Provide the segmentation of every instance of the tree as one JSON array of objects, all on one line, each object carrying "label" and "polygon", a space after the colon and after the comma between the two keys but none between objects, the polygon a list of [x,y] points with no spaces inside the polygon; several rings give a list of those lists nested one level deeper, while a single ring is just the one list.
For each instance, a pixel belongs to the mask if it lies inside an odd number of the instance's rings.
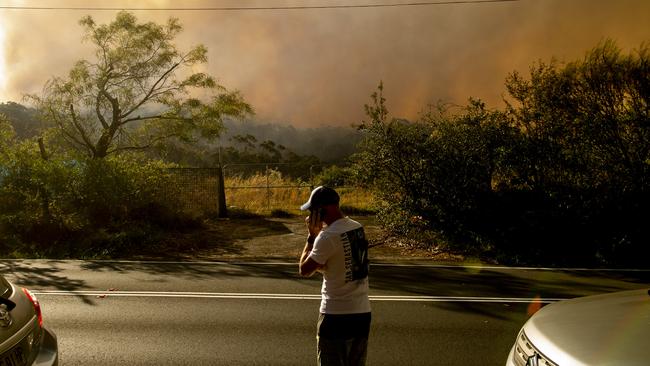
[{"label": "tree", "polygon": [[[531,224],[528,231],[517,228],[523,238],[537,238],[539,254],[555,256],[560,252],[565,259],[573,257],[583,260],[594,253],[602,258],[615,262],[617,258],[633,262],[647,253],[647,209],[650,198],[650,48],[647,43],[626,55],[612,41],[606,40],[590,50],[583,59],[563,64],[556,61],[534,64],[528,77],[513,72],[505,82],[512,101],[508,104],[507,111],[519,130],[523,142],[518,156],[508,162],[520,184],[510,184],[528,199],[517,199],[517,208],[510,207],[510,211],[531,213],[525,221]],[[570,234],[553,235],[554,232]]]},{"label": "tree", "polygon": [[436,111],[423,114],[418,122],[399,119],[390,119],[383,95],[383,85],[379,84],[379,91],[371,96],[372,104],[365,107],[370,122],[365,122],[359,127],[365,136],[360,146],[360,152],[354,156],[355,164],[354,169],[361,181],[371,187],[383,202],[383,209],[379,212],[380,220],[393,231],[408,234],[415,229],[414,235],[422,237],[421,229],[438,231],[450,237],[467,236],[470,230],[468,223],[474,216],[481,199],[492,192],[492,184],[495,177],[499,176],[500,168],[499,164],[513,133],[502,113],[488,110],[482,102],[470,99],[470,104],[457,110],[441,105]]},{"label": "tree", "polygon": [[0,114],[0,156],[4,156],[9,150],[9,148],[15,137],[15,133],[13,127],[9,122],[4,115]]},{"label": "tree", "polygon": [[623,54],[613,41],[605,41],[587,53],[584,59],[562,65],[554,61],[548,64],[540,63],[531,68],[529,80],[515,72],[508,77],[506,85],[514,103],[508,104],[508,111],[526,139],[528,148],[518,168],[521,177],[530,186],[539,190],[554,189],[551,187],[570,187],[574,189],[595,189],[633,192],[647,191],[650,183],[650,49],[647,44],[627,55]]},{"label": "tree", "polygon": [[31,96],[45,119],[53,123],[58,133],[68,144],[92,158],[102,158],[121,151],[146,149],[171,139],[190,142],[198,137],[215,138],[222,132],[224,116],[242,117],[253,112],[238,91],[229,91],[215,82],[214,78],[203,72],[187,72],[207,62],[207,48],[200,44],[185,52],[180,51],[173,41],[183,28],[177,18],[170,18],[164,26],[152,22],[139,23],[133,14],[122,10],[110,24],[99,25],[88,15],[79,22],[84,29],[85,40],[91,42],[96,50],[94,61],[79,60],[65,78],[55,77],[47,82],[41,96]]},{"label": "tree", "polygon": [[25,139],[37,136],[45,129],[44,124],[37,117],[37,112],[35,109],[27,107],[15,102],[7,102],[3,103],[0,103],[0,111],[12,125],[18,139]]}]

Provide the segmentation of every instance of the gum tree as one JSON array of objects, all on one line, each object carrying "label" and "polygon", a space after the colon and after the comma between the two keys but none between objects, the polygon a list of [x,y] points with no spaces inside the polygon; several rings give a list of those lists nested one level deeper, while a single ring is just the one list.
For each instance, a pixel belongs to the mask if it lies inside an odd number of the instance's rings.
[{"label": "gum tree", "polygon": [[65,77],[55,77],[47,82],[41,95],[30,96],[46,119],[54,125],[58,136],[75,149],[94,159],[101,159],[118,152],[151,148],[170,139],[190,142],[199,137],[210,139],[218,136],[222,130],[224,116],[242,117],[253,112],[238,91],[229,91],[217,83],[214,78],[204,72],[189,72],[207,63],[207,49],[202,44],[182,52],[173,41],[183,29],[177,18],[170,18],[166,24],[140,23],[133,14],[122,10],[111,23],[98,25],[90,15],[82,18],[79,23],[84,29],[84,39],[94,46],[94,60],[79,60]]},{"label": "gum tree", "polygon": [[588,52],[584,59],[564,64],[553,61],[547,64],[541,62],[530,69],[530,77],[513,72],[507,79],[506,84],[512,102],[508,104],[508,111],[525,137],[528,148],[518,166],[521,176],[529,186],[541,190],[553,189],[560,187],[583,190],[597,189],[603,191],[647,192],[650,180],[650,58],[650,46],[643,43],[640,48],[626,55],[612,40],[607,40]]}]

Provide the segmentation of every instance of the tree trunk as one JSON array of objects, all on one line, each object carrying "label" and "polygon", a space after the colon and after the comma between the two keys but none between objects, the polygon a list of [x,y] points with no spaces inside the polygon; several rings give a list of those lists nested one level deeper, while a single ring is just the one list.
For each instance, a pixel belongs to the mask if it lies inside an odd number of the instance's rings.
[{"label": "tree trunk", "polygon": [[[45,223],[50,223],[52,219],[51,213],[49,209],[49,196],[47,191],[44,186],[40,187],[42,212]],[[38,143],[40,151],[41,159],[47,161],[48,159],[42,137],[38,139]]]}]

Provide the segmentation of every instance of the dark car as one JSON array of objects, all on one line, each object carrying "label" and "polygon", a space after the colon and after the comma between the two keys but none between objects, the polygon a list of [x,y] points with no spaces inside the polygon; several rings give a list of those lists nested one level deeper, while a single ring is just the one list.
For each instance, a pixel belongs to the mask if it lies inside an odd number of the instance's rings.
[{"label": "dark car", "polygon": [[0,275],[0,365],[22,366],[29,365],[49,366],[58,364],[58,349],[56,336],[53,332],[43,325],[43,319],[40,305],[36,297],[27,289],[15,286]]}]

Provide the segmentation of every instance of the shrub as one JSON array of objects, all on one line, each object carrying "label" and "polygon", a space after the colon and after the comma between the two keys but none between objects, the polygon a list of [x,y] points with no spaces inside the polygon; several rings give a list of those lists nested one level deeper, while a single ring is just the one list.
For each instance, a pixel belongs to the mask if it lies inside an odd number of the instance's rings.
[{"label": "shrub", "polygon": [[350,168],[333,165],[323,169],[323,170],[319,175],[315,177],[314,185],[319,186],[323,185],[331,187],[338,187],[351,186],[355,185],[354,178],[354,172]]},{"label": "shrub", "polygon": [[136,156],[121,155],[103,159],[81,159],[75,156],[65,155],[50,156],[45,161],[34,141],[17,142],[10,139],[3,139],[6,146],[0,158],[3,179],[0,188],[0,240],[3,244],[1,249],[6,256],[12,253],[31,256],[81,256],[116,255],[136,245],[146,245],[155,240],[158,233],[167,230],[177,230],[200,225],[195,219],[188,217],[176,209],[178,205],[171,196],[164,194],[168,189],[168,174],[165,169],[169,165],[159,162],[142,160]]},{"label": "shrub", "polygon": [[365,135],[354,168],[383,203],[378,217],[390,230],[404,235],[419,236],[431,232],[443,235],[454,249],[484,251],[512,263],[532,262],[564,265],[629,264],[646,266],[648,228],[643,219],[650,196],[650,153],[649,112],[650,48],[646,45],[626,56],[612,42],[606,41],[588,53],[584,59],[563,65],[556,62],[535,64],[528,79],[514,72],[506,81],[510,98],[505,111],[489,110],[479,101],[472,100],[457,113],[428,113],[416,122],[389,119],[382,94],[383,86],[372,97],[373,104],[365,107],[369,120],[360,126]]}]

